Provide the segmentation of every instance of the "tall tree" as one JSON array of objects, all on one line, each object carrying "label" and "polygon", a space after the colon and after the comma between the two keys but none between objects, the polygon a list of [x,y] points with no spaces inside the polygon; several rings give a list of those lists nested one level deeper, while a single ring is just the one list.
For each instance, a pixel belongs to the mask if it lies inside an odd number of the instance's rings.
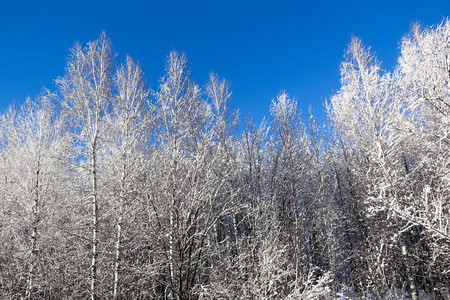
[{"label": "tall tree", "polygon": [[[399,158],[401,151],[400,147],[403,137],[397,129],[404,113],[402,103],[394,98],[394,90],[390,74],[381,75],[381,66],[369,49],[362,45],[359,39],[353,38],[348,48],[347,57],[341,68],[342,86],[340,91],[332,97],[329,109],[329,115],[344,145],[342,149],[351,149],[357,153],[360,166],[353,166],[354,171],[347,167],[349,171],[353,173],[362,184],[362,196],[366,206],[363,213],[370,223],[381,220],[376,223],[381,227],[370,225],[371,230],[366,238],[360,233],[360,240],[362,244],[367,267],[378,271],[370,274],[365,280],[363,289],[368,289],[382,296],[383,290],[388,291],[390,283],[385,280],[385,271],[377,267],[379,262],[375,253],[383,251],[382,247],[391,241],[389,235],[394,234],[398,237],[392,245],[394,250],[402,259],[397,262],[403,267],[396,268],[398,274],[405,277],[411,294],[414,300],[418,298],[417,286],[411,259],[407,235],[402,233],[409,224],[400,221],[391,208],[393,203],[399,203],[402,199],[402,191],[401,184],[404,173]],[[368,225],[359,224],[358,232],[367,231],[363,227]],[[380,265],[386,265],[383,260]]]},{"label": "tall tree", "polygon": [[[114,78],[114,84],[117,94],[112,99],[111,111],[106,116],[106,124],[107,128],[105,146],[106,152],[110,153],[109,157],[105,158],[109,166],[106,172],[112,193],[112,197],[116,200],[113,206],[118,212],[115,222],[116,229],[114,262],[114,277],[113,298],[117,300],[120,296],[120,279],[124,233],[124,227],[125,218],[136,199],[139,193],[140,176],[146,172],[146,151],[152,118],[152,114],[149,99],[149,91],[146,87],[142,69],[128,56],[125,63],[119,67]],[[129,219],[133,218],[132,214]]]},{"label": "tall tree", "polygon": [[[52,104],[44,96],[35,101],[28,99],[17,111],[11,107],[3,117],[0,139],[5,143],[2,148],[8,172],[3,179],[5,180],[3,205],[10,206],[4,212],[11,210],[13,206],[21,208],[13,214],[16,224],[23,229],[11,229],[17,232],[23,232],[18,236],[24,243],[26,253],[18,254],[23,256],[27,269],[26,273],[21,275],[26,278],[25,296],[29,299],[47,297],[55,287],[46,282],[46,278],[51,278],[50,268],[45,265],[50,250],[53,245],[52,241],[54,237],[50,228],[54,228],[53,214],[57,213],[54,209],[57,202],[57,198],[63,195],[64,178],[62,174],[65,169],[64,163],[61,157],[65,156],[69,148],[69,139],[65,136],[61,120],[53,109]],[[7,195],[12,199],[6,199]],[[13,246],[16,242],[9,246]]]},{"label": "tall tree", "polygon": [[157,164],[152,166],[152,188],[149,192],[149,199],[152,203],[153,213],[159,232],[163,232],[161,244],[163,262],[161,266],[160,281],[164,286],[163,296],[178,299],[193,297],[197,294],[196,287],[206,279],[205,269],[209,262],[206,251],[209,233],[225,208],[225,203],[219,201],[225,179],[217,175],[215,168],[221,155],[215,155],[217,150],[214,143],[214,131],[211,122],[211,106],[201,98],[199,87],[190,79],[185,56],[173,51],[168,57],[165,76],[161,80],[160,89],[157,94],[157,102],[158,136],[156,149],[153,153],[153,160]]},{"label": "tall tree", "polygon": [[111,99],[111,71],[114,57],[110,42],[105,33],[102,33],[98,39],[88,43],[84,48],[78,43],[72,48],[66,67],[66,75],[57,81],[62,97],[60,104],[63,110],[72,121],[73,131],[79,153],[77,161],[82,169],[86,171],[90,184],[87,192],[92,206],[91,214],[92,220],[91,262],[90,291],[90,296],[93,300],[98,298],[98,278],[99,212],[99,201],[101,197],[98,183],[99,175],[98,156],[102,141],[104,130],[104,117]]},{"label": "tall tree", "polygon": [[296,282],[301,282],[303,261],[301,253],[302,243],[305,237],[305,231],[301,232],[301,228],[305,228],[306,224],[301,224],[301,217],[302,211],[307,207],[306,203],[302,203],[303,198],[301,196],[302,188],[300,184],[305,171],[303,168],[305,167],[307,143],[304,129],[297,106],[297,101],[291,98],[285,93],[281,93],[272,103],[270,110],[273,118],[273,134],[276,151],[276,157],[273,171],[275,184],[273,197],[279,206],[277,210],[283,230],[290,242],[289,248],[292,252],[292,258],[294,262],[296,271]]},{"label": "tall tree", "polygon": [[440,24],[428,28],[424,28],[416,24],[412,28],[411,32],[403,38],[401,46],[401,54],[397,70],[399,95],[408,109],[408,113],[404,126],[404,130],[408,135],[408,140],[405,146],[409,148],[409,155],[405,155],[404,164],[408,174],[407,180],[410,192],[404,202],[397,205],[395,209],[400,217],[414,225],[414,229],[419,236],[415,256],[420,257],[419,271],[421,279],[421,285],[424,290],[437,298],[442,297],[450,279],[445,274],[450,265],[449,256],[450,233],[448,229],[450,224],[450,218],[448,212],[450,205],[448,168],[450,160],[449,151],[450,142],[449,138],[450,130],[450,98],[449,94],[450,66],[450,22],[447,18]]}]

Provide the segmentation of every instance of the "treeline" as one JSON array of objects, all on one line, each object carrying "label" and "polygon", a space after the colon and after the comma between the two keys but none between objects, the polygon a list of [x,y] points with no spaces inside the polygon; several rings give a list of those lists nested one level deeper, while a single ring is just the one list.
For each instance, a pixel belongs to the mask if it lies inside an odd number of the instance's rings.
[{"label": "treeline", "polygon": [[77,44],[71,49],[64,76],[56,80],[57,91],[47,91],[35,100],[28,100],[19,107],[9,107],[0,117],[0,299],[335,299],[344,295],[394,300],[404,294],[415,300],[423,293],[434,299],[448,299],[450,275],[450,20],[444,22],[428,29],[416,26],[403,38],[397,68],[391,73],[384,72],[374,54],[356,38],[352,38],[341,66],[341,88],[326,104],[329,127],[319,126],[312,115],[301,115],[295,99],[282,92],[272,101],[269,120],[257,125],[230,109],[231,91],[229,83],[213,74],[202,89],[190,76],[185,55],[171,51],[157,91],[148,90],[141,67],[130,58],[120,65],[105,33],[85,46]]}]

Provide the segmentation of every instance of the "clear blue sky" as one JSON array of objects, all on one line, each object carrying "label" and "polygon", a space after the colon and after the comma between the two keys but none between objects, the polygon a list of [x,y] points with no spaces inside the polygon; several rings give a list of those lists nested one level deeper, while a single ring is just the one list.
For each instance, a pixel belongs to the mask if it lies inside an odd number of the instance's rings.
[{"label": "clear blue sky", "polygon": [[269,114],[270,101],[283,89],[297,98],[300,107],[305,113],[310,105],[321,121],[325,119],[323,104],[339,87],[339,64],[352,34],[361,38],[365,44],[371,45],[386,69],[391,70],[395,64],[402,35],[408,33],[412,22],[419,22],[425,25],[434,25],[450,15],[450,1],[408,1],[404,0],[376,1],[243,1],[197,1],[193,0],[127,1],[63,1],[42,1],[5,0],[0,2],[0,112],[12,102],[20,103],[28,96],[34,97],[45,87],[54,89],[53,80],[64,74],[65,61],[70,47],[77,41],[83,44],[98,37],[101,31],[105,30],[111,39],[121,62],[127,53],[141,63],[149,84],[155,90],[158,86],[158,78],[162,76],[166,56],[172,49],[185,52],[188,58],[192,76],[198,84],[204,85],[210,71],[214,71],[231,82],[234,93],[232,106],[252,115],[256,123]]}]

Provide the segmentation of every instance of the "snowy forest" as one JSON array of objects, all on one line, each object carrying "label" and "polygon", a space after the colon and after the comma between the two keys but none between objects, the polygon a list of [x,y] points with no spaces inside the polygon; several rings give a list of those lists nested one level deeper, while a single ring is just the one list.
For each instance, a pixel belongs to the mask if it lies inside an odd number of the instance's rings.
[{"label": "snowy forest", "polygon": [[392,72],[384,71],[372,50],[354,36],[348,45],[341,66],[341,87],[325,103],[326,125],[319,124],[311,112],[301,112],[297,107],[297,100],[283,91],[272,100],[269,117],[259,125],[230,107],[232,92],[229,82],[212,73],[204,86],[198,85],[190,75],[186,55],[173,51],[168,55],[163,76],[154,90],[148,88],[141,66],[130,57],[120,62],[106,33],[86,45],[76,44],[70,51],[63,76],[55,80],[55,90],[45,90],[40,96],[2,110],[0,119],[0,299],[340,299],[344,297],[363,299],[450,299],[450,19],[446,20],[429,28],[414,24],[401,41],[397,64]]}]

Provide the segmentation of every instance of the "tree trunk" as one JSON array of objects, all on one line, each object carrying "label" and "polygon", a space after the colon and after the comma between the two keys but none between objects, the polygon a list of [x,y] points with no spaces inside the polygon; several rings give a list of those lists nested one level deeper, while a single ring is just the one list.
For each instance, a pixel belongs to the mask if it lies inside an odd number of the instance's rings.
[{"label": "tree trunk", "polygon": [[121,243],[122,230],[123,212],[123,208],[121,204],[119,219],[117,225],[116,245],[115,250],[115,257],[114,278],[114,284],[113,299],[118,299],[118,293],[119,275],[120,261],[121,257],[120,253]]},{"label": "tree trunk", "polygon": [[91,300],[97,300],[97,264],[98,248],[97,250],[98,244],[98,218],[97,179],[96,153],[97,149],[96,144],[95,142],[92,151],[92,208],[93,220],[92,243],[92,252],[91,275]]},{"label": "tree trunk", "polygon": [[39,179],[40,165],[38,160],[37,166],[35,186],[35,190],[33,210],[32,234],[31,237],[31,255],[29,267],[28,282],[27,290],[26,295],[28,299],[32,299],[32,295],[34,282],[33,283],[34,278],[33,278],[35,266],[37,248],[38,226],[40,220],[39,215],[39,200],[40,196],[39,192],[40,184]]}]

